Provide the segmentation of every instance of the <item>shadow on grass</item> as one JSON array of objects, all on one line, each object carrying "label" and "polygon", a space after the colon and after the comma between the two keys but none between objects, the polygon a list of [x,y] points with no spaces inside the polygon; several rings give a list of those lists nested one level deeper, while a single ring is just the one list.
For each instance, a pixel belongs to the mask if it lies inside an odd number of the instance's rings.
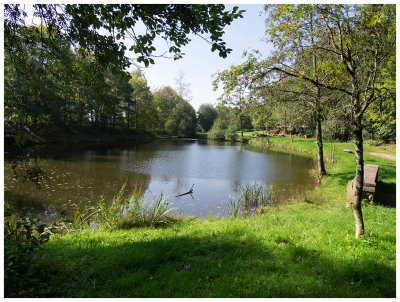
[{"label": "shadow on grass", "polygon": [[328,176],[334,177],[336,182],[340,185],[347,186],[348,181],[353,179],[355,175],[355,172],[343,172],[341,173],[329,173]]},{"label": "shadow on grass", "polygon": [[[128,233],[116,241],[94,236],[79,239],[75,238],[70,241],[58,240],[49,244],[38,260],[33,272],[34,282],[26,287],[34,290],[26,296],[47,297],[395,297],[396,292],[395,269],[379,263],[372,257],[346,258],[339,256],[335,259],[329,258],[322,250],[306,248],[298,245],[290,238],[277,237],[267,244],[261,240],[259,235],[250,236],[240,232],[220,233],[208,236],[198,236],[195,231],[189,236],[171,236],[164,239],[147,239],[144,232],[142,241],[131,241]],[[6,283],[6,297],[12,285]]]},{"label": "shadow on grass", "polygon": [[378,175],[378,179],[376,191],[376,195],[375,202],[382,205],[392,207],[396,207],[396,166],[392,164],[386,165],[380,165]]},{"label": "shadow on grass", "polygon": [[396,184],[394,183],[386,183],[379,181],[377,183],[376,193],[375,197],[374,202],[381,205],[391,207],[396,207]]},{"label": "shadow on grass", "polygon": [[[385,206],[394,207],[396,206],[396,166],[393,164],[382,165],[382,161],[372,159],[367,161],[368,164],[375,164],[379,165],[378,178],[377,186],[376,190],[375,203]],[[338,185],[346,188],[348,181],[353,179],[355,176],[355,171],[350,172],[334,173],[327,174],[329,176],[334,177]]]}]

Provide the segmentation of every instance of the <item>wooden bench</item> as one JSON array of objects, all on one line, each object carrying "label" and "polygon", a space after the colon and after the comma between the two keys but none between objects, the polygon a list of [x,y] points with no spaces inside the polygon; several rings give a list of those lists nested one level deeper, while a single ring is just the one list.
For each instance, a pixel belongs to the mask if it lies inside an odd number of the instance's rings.
[{"label": "wooden bench", "polygon": [[[371,203],[373,203],[375,195],[378,177],[379,165],[365,164],[364,167],[364,176],[363,193],[363,197],[367,197]],[[355,187],[355,178],[349,181],[347,185],[347,196],[346,207],[351,207],[353,203],[354,199]]]}]

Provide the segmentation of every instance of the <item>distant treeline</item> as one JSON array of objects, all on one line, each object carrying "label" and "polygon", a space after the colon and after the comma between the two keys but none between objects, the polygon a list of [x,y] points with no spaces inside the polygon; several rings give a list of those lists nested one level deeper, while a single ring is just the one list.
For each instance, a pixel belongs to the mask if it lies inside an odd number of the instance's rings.
[{"label": "distant treeline", "polygon": [[[15,23],[15,28],[5,30],[4,85],[4,116],[6,133],[23,133],[25,128],[35,132],[45,129],[61,129],[126,130],[138,133],[157,133],[185,137],[192,137],[197,130],[210,131],[209,138],[218,139],[237,140],[239,130],[268,130],[283,134],[294,134],[310,137],[316,137],[316,121],[321,122],[324,138],[345,141],[352,138],[350,121],[352,112],[346,104],[347,100],[344,96],[336,92],[332,93],[321,88],[320,98],[321,106],[310,106],[312,99],[309,95],[314,88],[300,79],[281,77],[279,81],[269,81],[269,87],[250,85],[257,74],[249,75],[249,66],[255,69],[258,63],[250,56],[247,62],[217,75],[215,83],[224,82],[224,94],[219,105],[204,104],[197,113],[184,96],[170,87],[166,87],[151,91],[143,74],[138,70],[128,73],[112,64],[103,64],[95,54],[78,47],[64,36],[58,34],[45,26],[27,26]],[[395,92],[395,64],[388,62],[381,74],[380,88],[390,92],[370,105],[366,111],[363,126],[364,137],[390,142],[396,138]],[[302,60],[303,52],[297,55],[297,64],[310,65],[309,58]]]},{"label": "distant treeline", "polygon": [[192,106],[170,87],[162,88],[152,93],[143,75],[138,70],[129,74],[101,68],[91,56],[87,56],[75,49],[61,37],[53,36],[52,43],[41,43],[42,37],[48,35],[46,28],[34,26],[27,26],[19,32],[23,34],[19,40],[21,44],[18,52],[5,46],[5,121],[6,131],[14,131],[18,133],[26,127],[33,131],[54,127],[61,128],[78,128],[89,127],[95,129],[122,129],[135,130],[139,132],[152,132],[167,133],[171,135],[186,136],[194,135],[196,128],[196,113]]}]

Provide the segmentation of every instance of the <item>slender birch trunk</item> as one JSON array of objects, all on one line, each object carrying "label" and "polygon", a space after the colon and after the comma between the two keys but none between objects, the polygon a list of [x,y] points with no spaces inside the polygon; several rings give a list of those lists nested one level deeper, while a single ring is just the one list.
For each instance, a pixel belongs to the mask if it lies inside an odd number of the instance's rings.
[{"label": "slender birch trunk", "polygon": [[356,122],[353,126],[353,131],[355,147],[356,166],[355,187],[354,195],[353,212],[355,220],[355,224],[356,230],[355,237],[358,238],[364,234],[364,225],[361,204],[363,188],[364,176],[363,146],[362,128],[360,119],[358,119],[354,122]]}]

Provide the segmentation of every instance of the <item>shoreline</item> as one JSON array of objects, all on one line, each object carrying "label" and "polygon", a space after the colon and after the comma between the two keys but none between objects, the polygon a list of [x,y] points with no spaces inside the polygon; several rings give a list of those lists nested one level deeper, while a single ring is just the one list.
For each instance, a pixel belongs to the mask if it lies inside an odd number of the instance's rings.
[{"label": "shoreline", "polygon": [[[142,227],[110,231],[89,229],[53,236],[36,256],[35,266],[28,269],[30,276],[35,276],[30,287],[37,289],[29,296],[38,297],[231,297],[372,297],[379,298],[396,296],[396,209],[378,203],[372,204],[363,201],[363,212],[366,228],[362,240],[354,238],[354,220],[352,211],[345,208],[346,188],[347,180],[354,177],[354,155],[342,151],[351,148],[351,143],[337,143],[334,162],[327,165],[328,175],[324,177],[321,185],[286,204],[267,208],[259,215],[234,218],[220,218],[210,217],[205,219],[187,218],[161,227]],[[364,154],[366,163],[373,162],[380,165],[380,185],[387,192],[396,193],[396,166],[393,161],[372,156],[367,153],[379,149],[367,146]],[[315,143],[305,140],[296,140],[291,147],[308,150],[316,149]],[[278,138],[274,143],[291,144],[290,139]]]}]

